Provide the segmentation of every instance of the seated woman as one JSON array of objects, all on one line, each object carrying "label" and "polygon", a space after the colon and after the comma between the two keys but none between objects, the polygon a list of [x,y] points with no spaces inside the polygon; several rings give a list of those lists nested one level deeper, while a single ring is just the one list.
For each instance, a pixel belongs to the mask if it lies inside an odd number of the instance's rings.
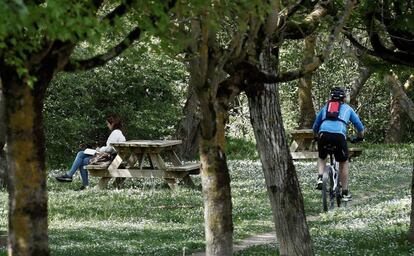
[{"label": "seated woman", "polygon": [[[78,152],[76,157],[69,171],[65,174],[61,176],[55,177],[57,181],[62,182],[71,182],[73,176],[79,168],[82,181],[82,186],[77,190],[83,190],[87,188],[89,184],[88,177],[88,171],[84,169],[84,166],[89,164],[90,159],[94,156],[85,154],[83,150]],[[112,131],[106,142],[106,146],[101,147],[96,149],[97,152],[104,152],[113,154],[115,152],[114,148],[109,143],[125,142],[126,141],[125,137],[122,132],[122,123],[119,117],[112,115],[107,118],[106,121],[107,127]]]}]

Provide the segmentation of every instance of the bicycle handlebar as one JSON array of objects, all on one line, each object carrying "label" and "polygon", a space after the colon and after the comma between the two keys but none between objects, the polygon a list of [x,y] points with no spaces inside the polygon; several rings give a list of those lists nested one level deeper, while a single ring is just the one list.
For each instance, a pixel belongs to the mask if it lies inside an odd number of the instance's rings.
[{"label": "bicycle handlebar", "polygon": [[364,138],[358,137],[352,137],[350,140],[350,142],[354,144],[355,143],[359,143],[364,141]]}]

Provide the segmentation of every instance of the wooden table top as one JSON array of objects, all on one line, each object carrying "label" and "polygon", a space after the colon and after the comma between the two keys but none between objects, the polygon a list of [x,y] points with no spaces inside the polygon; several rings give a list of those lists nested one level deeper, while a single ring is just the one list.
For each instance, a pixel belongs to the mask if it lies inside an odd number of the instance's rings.
[{"label": "wooden table top", "polygon": [[119,147],[157,147],[155,148],[162,147],[167,147],[182,144],[182,140],[128,140],[130,141],[115,143],[111,143],[112,146]]},{"label": "wooden table top", "polygon": [[313,134],[313,130],[311,129],[298,129],[297,130],[293,130],[292,129],[291,134]]}]

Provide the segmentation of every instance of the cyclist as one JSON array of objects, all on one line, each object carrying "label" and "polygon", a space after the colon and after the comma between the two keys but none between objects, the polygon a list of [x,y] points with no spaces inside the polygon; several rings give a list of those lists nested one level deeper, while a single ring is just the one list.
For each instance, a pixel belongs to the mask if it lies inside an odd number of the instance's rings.
[{"label": "cyclist", "polygon": [[363,141],[364,127],[360,119],[353,109],[349,105],[345,103],[346,95],[345,90],[339,87],[336,87],[331,90],[331,100],[321,109],[317,115],[312,128],[318,141],[318,176],[316,189],[322,190],[322,177],[326,164],[326,160],[328,153],[324,146],[328,144],[335,146],[334,156],[337,162],[339,162],[340,181],[342,185],[342,196],[344,201],[348,201],[352,200],[351,194],[349,193],[348,186],[348,171],[349,167],[348,156],[348,148],[346,140],[347,125],[350,121],[354,125],[358,132],[357,137],[354,141]]}]

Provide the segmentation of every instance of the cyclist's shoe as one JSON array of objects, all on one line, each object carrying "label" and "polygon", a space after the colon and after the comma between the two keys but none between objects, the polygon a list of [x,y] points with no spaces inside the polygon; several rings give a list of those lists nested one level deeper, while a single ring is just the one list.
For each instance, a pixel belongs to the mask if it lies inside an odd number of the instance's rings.
[{"label": "cyclist's shoe", "polygon": [[343,191],[342,196],[342,201],[346,202],[351,201],[352,201],[352,197],[351,193],[347,191]]},{"label": "cyclist's shoe", "polygon": [[314,189],[321,190],[322,190],[322,183],[323,185],[322,177],[318,177],[316,185],[316,188]]}]

